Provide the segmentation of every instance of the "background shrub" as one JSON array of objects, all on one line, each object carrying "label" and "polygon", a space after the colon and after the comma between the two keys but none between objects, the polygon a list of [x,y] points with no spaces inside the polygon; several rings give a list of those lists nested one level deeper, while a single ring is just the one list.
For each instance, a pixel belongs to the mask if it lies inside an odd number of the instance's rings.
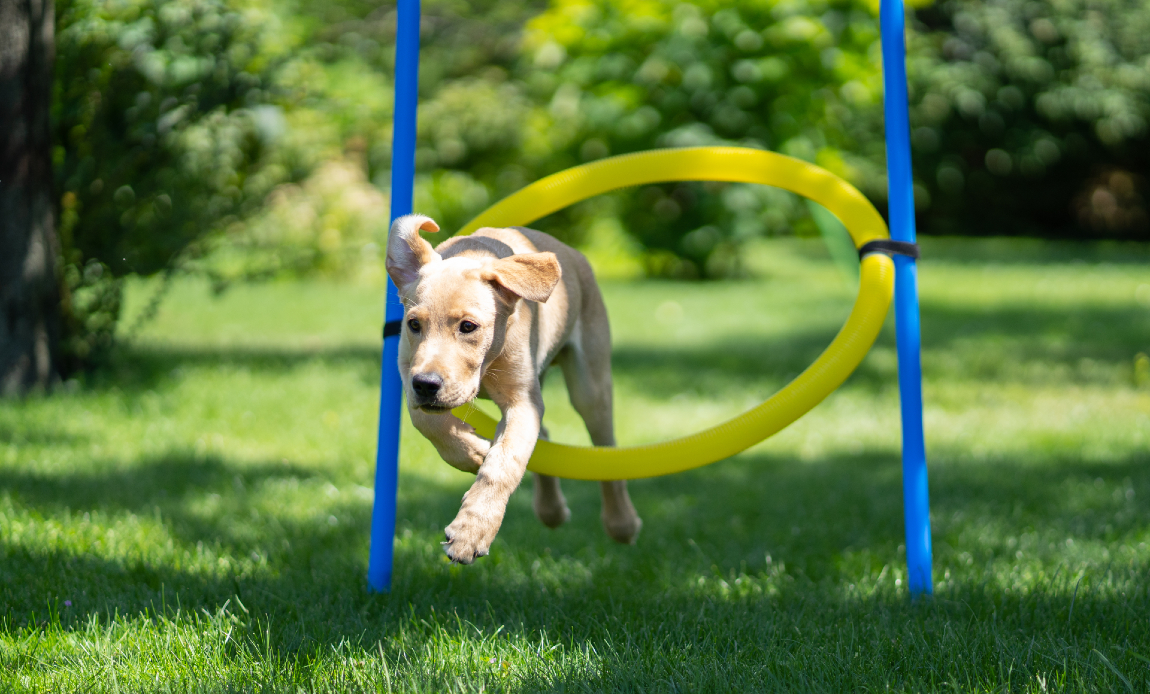
[{"label": "background shrub", "polygon": [[58,5],[56,92],[54,108],[54,155],[60,199],[59,233],[62,247],[66,353],[75,366],[109,345],[120,307],[119,278],[128,273],[151,274],[171,266],[184,249],[225,220],[257,209],[273,183],[287,174],[280,168],[265,165],[274,134],[259,106],[268,100],[269,77],[274,62],[265,49],[264,31],[274,19],[272,14],[215,0],[118,1],[65,0]]},{"label": "background shrub", "polygon": [[[233,281],[319,274],[381,283],[390,169],[395,7],[356,0],[251,2],[244,0],[64,0],[59,7],[55,127],[67,349],[77,363],[111,344],[120,307],[119,277],[175,270],[208,273],[220,288]],[[734,6],[714,0],[555,0],[540,2],[426,0],[423,13],[415,206],[452,231],[490,203],[549,173],[607,156],[665,146],[731,144],[776,150],[817,163],[854,182],[883,210],[886,193],[877,8],[861,0],[753,1]],[[1150,6],[1137,0],[945,0],[910,11],[909,69],[919,231],[928,234],[1148,239],[1147,122],[1150,117]],[[759,236],[816,233],[807,206],[787,192],[743,184],[679,183],[618,191],[536,222],[569,242],[632,255],[649,275],[709,278],[738,274],[743,244]]]},{"label": "background shrub", "polygon": [[923,231],[935,234],[1150,239],[1150,220],[1146,211],[1150,105],[1150,4],[1136,0],[994,0],[990,2],[948,0],[917,12],[919,32],[912,44],[912,77],[915,96],[912,117],[916,172],[925,192],[920,203]]}]

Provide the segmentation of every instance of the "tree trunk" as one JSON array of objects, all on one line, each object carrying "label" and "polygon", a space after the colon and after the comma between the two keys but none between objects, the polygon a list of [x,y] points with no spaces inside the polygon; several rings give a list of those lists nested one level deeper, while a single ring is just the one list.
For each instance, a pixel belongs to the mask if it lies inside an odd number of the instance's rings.
[{"label": "tree trunk", "polygon": [[48,386],[58,378],[59,298],[57,263],[59,249],[55,229],[49,113],[51,104],[54,52],[54,10],[52,0],[0,0],[0,395],[16,395]]}]

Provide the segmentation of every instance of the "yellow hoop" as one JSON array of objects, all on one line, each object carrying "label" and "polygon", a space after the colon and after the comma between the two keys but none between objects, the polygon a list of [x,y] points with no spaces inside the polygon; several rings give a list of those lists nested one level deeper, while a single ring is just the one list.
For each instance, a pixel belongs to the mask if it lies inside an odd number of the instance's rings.
[{"label": "yellow hoop", "polygon": [[[870,254],[861,261],[859,294],[844,325],[829,346],[804,372],[762,404],[724,423],[689,436],[653,444],[630,447],[582,447],[539,440],[527,469],[567,479],[614,480],[653,477],[700,467],[734,455],[780,431],[817,405],[850,375],[866,355],[882,327],[893,293],[893,262],[884,254]],[[650,151],[613,157],[563,171],[535,182],[490,207],[462,228],[463,235],[484,227],[523,226],[571,204],[611,190],[645,184],[687,180],[758,183],[789,190],[823,205],[845,224],[857,248],[870,240],[888,238],[887,227],[878,212],[856,188],[824,169],[793,158],[766,151],[729,147],[701,147]],[[453,411],[486,437],[494,437],[496,421],[466,405]]]}]

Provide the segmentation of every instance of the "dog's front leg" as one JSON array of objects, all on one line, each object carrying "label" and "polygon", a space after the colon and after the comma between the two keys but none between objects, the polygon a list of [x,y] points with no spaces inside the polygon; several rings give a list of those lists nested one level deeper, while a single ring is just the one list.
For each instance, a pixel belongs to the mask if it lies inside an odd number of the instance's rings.
[{"label": "dog's front leg", "polygon": [[542,395],[537,391],[529,394],[521,401],[513,402],[503,409],[503,416],[490,449],[477,474],[475,482],[464,496],[461,508],[455,519],[445,530],[446,539],[445,552],[455,563],[471,564],[476,557],[486,556],[503,520],[510,495],[519,486],[539,435],[543,412]]},{"label": "dog's front leg", "polygon": [[451,413],[433,414],[409,407],[409,414],[413,424],[434,446],[445,462],[464,472],[476,473],[490,450],[491,442],[477,434],[474,428]]}]

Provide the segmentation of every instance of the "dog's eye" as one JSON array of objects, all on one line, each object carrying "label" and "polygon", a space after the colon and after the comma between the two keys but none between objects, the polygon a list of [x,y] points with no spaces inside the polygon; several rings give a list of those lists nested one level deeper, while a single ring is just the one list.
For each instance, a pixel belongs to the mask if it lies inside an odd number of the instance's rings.
[{"label": "dog's eye", "polygon": [[464,320],[460,325],[460,331],[463,333],[470,333],[476,330],[479,326],[475,322]]},{"label": "dog's eye", "polygon": [[414,333],[420,333],[420,325],[417,319],[411,319],[407,321],[408,328]]}]

